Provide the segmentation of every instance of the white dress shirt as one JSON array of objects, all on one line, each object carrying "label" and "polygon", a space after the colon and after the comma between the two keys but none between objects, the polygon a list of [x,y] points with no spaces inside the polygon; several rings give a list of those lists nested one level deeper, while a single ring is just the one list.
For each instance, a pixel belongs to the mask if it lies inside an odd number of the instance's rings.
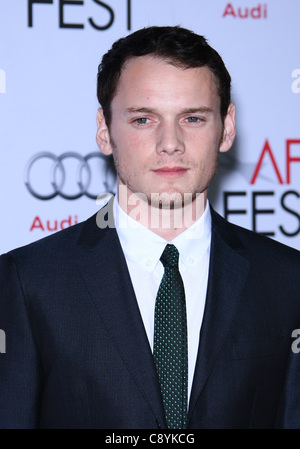
[{"label": "white dress shirt", "polygon": [[126,214],[119,205],[115,196],[114,205],[114,217],[117,231],[126,260],[142,318],[150,346],[153,352],[155,303],[158,290],[164,271],[160,258],[167,243],[174,244],[179,252],[179,268],[184,284],[186,300],[188,339],[188,397],[190,397],[199,343],[199,335],[203,317],[207,288],[211,234],[211,214],[207,203],[203,215],[193,224],[170,242],[159,236]]}]

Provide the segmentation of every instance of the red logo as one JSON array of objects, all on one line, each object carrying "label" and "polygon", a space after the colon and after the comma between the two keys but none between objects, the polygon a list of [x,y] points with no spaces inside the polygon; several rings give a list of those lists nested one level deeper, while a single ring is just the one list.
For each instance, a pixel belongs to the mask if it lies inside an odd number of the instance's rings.
[{"label": "red logo", "polygon": [[266,140],[258,162],[255,169],[254,173],[250,182],[250,184],[254,184],[261,168],[264,159],[268,156],[271,162],[279,184],[291,184],[291,164],[296,162],[300,162],[300,156],[292,156],[292,146],[299,145],[300,143],[300,139],[287,139],[286,142],[285,154],[286,164],[286,175],[285,180],[280,172],[278,164],[276,161],[274,154],[268,140]]},{"label": "red logo", "polygon": [[78,216],[73,216],[75,217],[70,216],[66,219],[62,220],[61,221],[56,219],[51,221],[52,220],[43,220],[38,216],[37,215],[34,219],[30,228],[30,232],[36,229],[38,229],[42,231],[52,231],[50,232],[62,230],[73,225],[78,223]]},{"label": "red logo", "polygon": [[223,18],[225,17],[229,17],[246,19],[250,18],[255,19],[267,19],[268,15],[267,4],[259,4],[255,7],[252,8],[248,7],[234,7],[232,3],[228,3],[222,16]]}]

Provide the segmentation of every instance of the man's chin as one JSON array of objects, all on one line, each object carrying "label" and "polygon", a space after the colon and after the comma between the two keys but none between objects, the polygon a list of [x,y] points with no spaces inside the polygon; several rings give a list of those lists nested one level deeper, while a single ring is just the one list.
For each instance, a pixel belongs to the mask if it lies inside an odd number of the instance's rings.
[{"label": "man's chin", "polygon": [[154,208],[166,210],[174,210],[183,208],[190,205],[198,195],[197,193],[186,193],[175,191],[166,191],[150,193],[133,191],[124,185],[119,185],[119,202],[122,198],[127,203],[131,205],[135,205],[138,201]]},{"label": "man's chin", "polygon": [[185,194],[177,192],[162,192],[160,193],[151,193],[150,198],[148,195],[148,204],[152,207],[167,210],[171,210],[183,208],[192,202],[193,194]]}]

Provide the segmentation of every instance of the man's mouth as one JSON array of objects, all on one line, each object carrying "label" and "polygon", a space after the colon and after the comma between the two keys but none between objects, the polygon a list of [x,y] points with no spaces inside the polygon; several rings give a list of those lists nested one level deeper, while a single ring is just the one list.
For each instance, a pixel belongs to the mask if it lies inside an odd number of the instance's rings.
[{"label": "man's mouth", "polygon": [[171,167],[165,166],[157,169],[153,170],[153,172],[160,176],[167,178],[178,178],[184,175],[188,170],[189,169],[181,166],[177,166]]}]

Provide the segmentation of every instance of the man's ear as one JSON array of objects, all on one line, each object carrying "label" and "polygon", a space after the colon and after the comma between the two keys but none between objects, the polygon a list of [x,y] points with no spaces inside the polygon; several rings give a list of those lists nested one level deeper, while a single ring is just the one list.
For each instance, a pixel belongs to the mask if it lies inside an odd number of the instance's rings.
[{"label": "man's ear", "polygon": [[223,135],[219,150],[220,152],[224,152],[228,151],[231,147],[234,141],[236,133],[235,120],[235,107],[234,103],[230,103],[224,122]]},{"label": "man's ear", "polygon": [[100,107],[97,112],[97,126],[96,141],[98,146],[100,150],[104,155],[108,155],[112,154],[112,150],[111,148],[109,131],[107,126],[105,120],[102,107],[101,109]]}]

